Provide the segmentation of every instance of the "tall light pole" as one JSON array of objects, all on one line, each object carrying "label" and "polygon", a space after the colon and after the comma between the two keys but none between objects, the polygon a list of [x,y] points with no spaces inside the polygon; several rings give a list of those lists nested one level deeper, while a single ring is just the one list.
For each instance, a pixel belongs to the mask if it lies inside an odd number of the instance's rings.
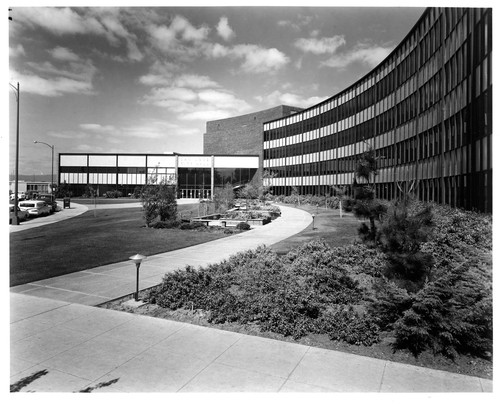
[{"label": "tall light pole", "polygon": [[51,195],[54,200],[53,195],[54,175],[54,145],[50,145],[47,143],[35,140],[34,142],[35,144],[40,143],[38,144],[43,144],[51,148],[52,153],[51,160],[52,164],[51,175]]},{"label": "tall light pole", "polygon": [[16,147],[15,170],[15,197],[14,201],[15,205],[14,210],[14,217],[12,221],[13,226],[19,224],[18,213],[17,211],[18,207],[18,188],[19,166],[19,122],[20,100],[20,86],[18,82],[16,87],[9,83],[10,86],[14,89],[16,97],[17,105],[17,115],[16,138]]}]

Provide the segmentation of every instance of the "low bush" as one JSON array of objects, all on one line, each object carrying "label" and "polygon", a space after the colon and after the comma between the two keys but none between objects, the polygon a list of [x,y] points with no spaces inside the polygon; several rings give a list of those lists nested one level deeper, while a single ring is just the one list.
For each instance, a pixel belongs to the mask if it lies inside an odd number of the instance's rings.
[{"label": "low bush", "polygon": [[154,223],[152,227],[156,229],[163,229],[178,228],[181,224],[181,222],[176,220],[169,220],[167,221],[159,221],[155,223]]},{"label": "low bush", "polygon": [[274,198],[274,201],[280,203],[298,205],[307,205],[325,207],[325,206],[332,209],[339,209],[339,204],[342,198],[338,196],[325,196],[303,195],[293,194],[288,196],[281,195]]},{"label": "low bush", "polygon": [[236,225],[236,229],[244,231],[250,230],[250,228],[251,228],[249,224],[245,222],[241,222]]},{"label": "low bush", "polygon": [[108,191],[103,195],[107,198],[120,198],[124,195],[123,194],[121,191],[115,190],[111,190],[113,191]]},{"label": "low bush", "polygon": [[349,275],[346,268],[335,264],[334,254],[328,252],[329,247],[323,242],[312,242],[288,255],[281,258],[271,250],[263,247],[238,254],[221,263],[196,270],[190,267],[185,270],[165,275],[162,285],[150,291],[147,300],[171,309],[184,308],[205,310],[209,321],[217,323],[236,321],[242,324],[252,323],[259,325],[262,331],[270,331],[299,338],[317,329],[319,319],[324,311],[333,305],[342,304],[354,304],[360,301],[363,294],[357,283]]},{"label": "low bush", "polygon": [[369,315],[365,313],[361,314],[355,311],[352,306],[339,306],[337,309],[325,312],[319,322],[320,324],[319,332],[327,334],[333,340],[345,341],[351,344],[370,346],[380,341],[379,334],[380,330],[375,320]]},{"label": "low bush", "polygon": [[190,223],[185,222],[185,223],[180,224],[179,229],[184,230],[191,230],[202,229],[208,227],[202,222],[188,222]]}]

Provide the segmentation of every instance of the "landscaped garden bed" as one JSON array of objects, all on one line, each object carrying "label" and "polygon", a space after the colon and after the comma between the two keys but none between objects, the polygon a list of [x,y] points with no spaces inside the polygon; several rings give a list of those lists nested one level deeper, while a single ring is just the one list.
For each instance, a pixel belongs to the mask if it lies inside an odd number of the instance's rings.
[{"label": "landscaped garden bed", "polygon": [[[135,312],[161,317],[312,345],[488,378],[492,378],[492,245],[491,216],[435,205],[433,218],[435,229],[429,239],[421,246],[421,250],[432,255],[434,263],[425,284],[417,290],[407,290],[401,282],[388,280],[384,271],[388,264],[388,254],[360,243],[334,248],[320,240],[314,240],[279,256],[269,248],[260,248],[238,254],[223,262],[202,268],[187,267],[166,275],[162,284],[140,295],[148,303]],[[118,302],[110,302],[107,307],[125,310]]]},{"label": "landscaped garden bed", "polygon": [[193,218],[190,221],[195,222],[202,223],[210,227],[236,227],[241,223],[246,223],[252,227],[257,226],[262,226],[267,224],[281,215],[279,207],[268,203],[257,203],[255,202],[251,204],[242,204],[238,203],[232,208],[223,213],[216,213]]}]

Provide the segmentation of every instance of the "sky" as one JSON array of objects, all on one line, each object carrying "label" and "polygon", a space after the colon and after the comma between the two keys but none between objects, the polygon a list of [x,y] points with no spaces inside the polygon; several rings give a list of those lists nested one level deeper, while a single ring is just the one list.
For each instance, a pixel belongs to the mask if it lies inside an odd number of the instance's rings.
[{"label": "sky", "polygon": [[[20,83],[20,148],[19,173],[30,175],[51,174],[51,150],[43,144],[33,144],[35,140],[55,146],[55,171],[57,171],[57,153],[81,152],[112,153],[203,153],[203,135],[208,121],[241,115],[281,105],[309,107],[339,92],[369,72],[395,48],[422,15],[424,8],[410,7],[221,7],[217,6],[205,7],[28,7],[13,7],[9,14],[9,83],[14,86]],[[9,173],[14,173],[17,94],[11,89],[9,96]]]}]

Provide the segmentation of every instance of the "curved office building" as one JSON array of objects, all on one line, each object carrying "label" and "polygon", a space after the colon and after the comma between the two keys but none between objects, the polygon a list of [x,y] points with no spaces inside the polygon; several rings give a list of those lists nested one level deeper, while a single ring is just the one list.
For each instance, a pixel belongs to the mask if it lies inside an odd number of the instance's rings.
[{"label": "curved office building", "polygon": [[331,194],[332,185],[349,189],[352,184],[355,165],[361,154],[369,147],[375,148],[379,161],[379,170],[376,180],[377,197],[394,199],[403,190],[411,190],[422,200],[490,212],[492,208],[492,9],[429,8],[395,50],[373,70],[350,87],[321,103],[293,115],[264,123],[264,151],[263,168],[276,174],[271,183],[275,194],[290,194],[294,187],[302,194]]}]

